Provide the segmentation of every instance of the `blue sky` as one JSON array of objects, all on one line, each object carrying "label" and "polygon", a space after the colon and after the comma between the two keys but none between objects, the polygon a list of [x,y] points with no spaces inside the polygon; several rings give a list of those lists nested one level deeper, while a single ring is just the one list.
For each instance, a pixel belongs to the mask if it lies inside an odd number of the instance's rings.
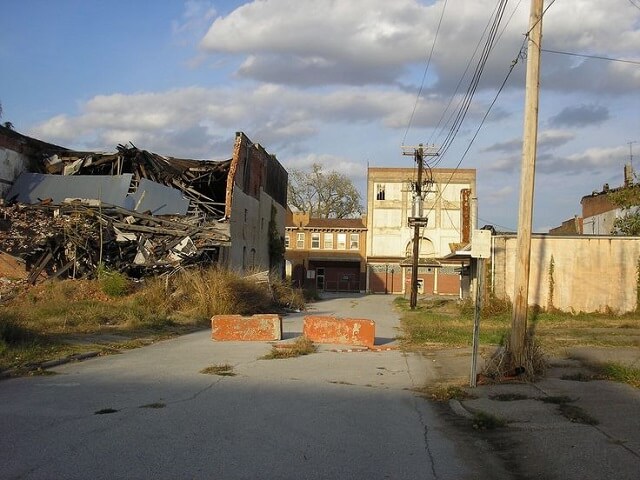
[{"label": "blue sky", "polygon": [[[461,77],[466,66],[478,63],[472,56],[498,0],[350,0],[175,1],[3,0],[0,21],[0,100],[4,110],[2,121],[10,121],[19,132],[76,149],[114,150],[116,144],[130,141],[143,148],[163,154],[204,159],[228,159],[235,131],[241,131],[276,155],[286,168],[307,168],[314,162],[349,175],[363,190],[367,166],[412,166],[411,157],[401,156],[401,144],[442,143],[447,131],[448,103],[456,106],[461,97],[452,95],[459,81],[464,92],[471,77]],[[623,164],[629,160],[629,142],[640,140],[640,66],[543,52],[534,228],[541,232],[580,212],[580,198],[605,184],[621,185]],[[516,227],[524,93],[524,61],[520,60],[460,167],[478,169],[479,222]],[[543,22],[543,48],[640,62],[640,0],[547,0],[548,9]],[[529,2],[512,0],[507,3],[498,41],[492,52],[464,123],[438,167],[456,167],[518,52],[528,25]],[[409,123],[430,49],[434,53],[413,120]],[[640,159],[640,144],[633,144],[635,157]]]}]

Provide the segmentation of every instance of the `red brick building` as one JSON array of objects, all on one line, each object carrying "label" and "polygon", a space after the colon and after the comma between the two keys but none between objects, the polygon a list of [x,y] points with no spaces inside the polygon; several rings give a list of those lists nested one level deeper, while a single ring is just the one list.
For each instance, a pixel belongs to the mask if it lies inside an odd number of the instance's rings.
[{"label": "red brick building", "polygon": [[285,227],[286,265],[287,274],[297,287],[314,288],[320,291],[345,292],[364,292],[366,288],[366,224],[364,218],[348,219],[332,219],[310,218],[308,214],[288,211]]}]

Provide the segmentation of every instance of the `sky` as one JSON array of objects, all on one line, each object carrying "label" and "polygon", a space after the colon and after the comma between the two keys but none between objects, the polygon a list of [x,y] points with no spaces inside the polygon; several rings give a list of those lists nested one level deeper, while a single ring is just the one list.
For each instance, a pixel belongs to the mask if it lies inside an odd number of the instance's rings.
[{"label": "sky", "polygon": [[[235,132],[242,131],[272,154],[288,169],[308,169],[314,163],[347,175],[366,196],[366,167],[414,167],[413,157],[403,155],[402,146],[431,145],[440,148],[450,132],[455,134],[449,148],[429,161],[442,168],[477,168],[479,225],[494,224],[501,230],[515,230],[517,222],[526,61],[521,48],[529,27],[529,1],[508,0],[493,46],[464,120],[455,131],[450,127],[477,66],[499,0],[267,0],[243,1],[201,0],[2,0],[0,23],[0,100],[3,110],[2,122],[9,121],[21,133],[74,149],[110,151],[127,142],[156,153],[187,158],[219,160],[230,158]],[[623,165],[635,156],[634,165],[640,170],[640,138],[640,0],[545,0],[542,49],[571,55],[543,51],[541,65],[538,144],[533,222],[535,231],[543,232],[580,213],[580,199],[607,183],[613,187],[622,184]],[[614,61],[582,57],[575,54],[622,60]]]}]

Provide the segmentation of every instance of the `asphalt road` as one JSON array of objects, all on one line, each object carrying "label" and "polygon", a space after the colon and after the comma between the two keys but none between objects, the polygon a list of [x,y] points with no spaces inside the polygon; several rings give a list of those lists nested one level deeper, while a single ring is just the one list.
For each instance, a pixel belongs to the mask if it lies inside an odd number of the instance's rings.
[{"label": "asphalt road", "polygon": [[[57,375],[11,379],[0,382],[0,478],[5,479],[448,479],[480,478],[459,444],[429,404],[410,389],[423,386],[433,378],[428,359],[417,354],[406,355],[398,351],[337,353],[326,345],[317,354],[285,360],[260,360],[270,349],[269,343],[212,342],[208,330],[123,353],[55,367]],[[390,342],[397,333],[397,316],[391,309],[392,296],[354,296],[346,298],[330,298],[314,305],[314,313],[375,319],[380,343]],[[284,317],[285,338],[301,334],[303,313]],[[199,373],[206,366],[230,363],[236,375],[224,377]]]}]

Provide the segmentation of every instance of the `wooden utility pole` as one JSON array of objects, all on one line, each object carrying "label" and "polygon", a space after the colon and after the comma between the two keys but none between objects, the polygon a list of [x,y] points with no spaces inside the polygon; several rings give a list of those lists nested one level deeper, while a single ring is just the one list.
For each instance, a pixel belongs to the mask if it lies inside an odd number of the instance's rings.
[{"label": "wooden utility pole", "polygon": [[[421,143],[418,147],[403,147],[403,155],[413,155],[414,159],[417,164],[417,181],[412,186],[412,198],[411,213],[408,219],[410,225],[414,227],[412,262],[411,291],[410,296],[410,308],[414,310],[417,304],[419,259],[420,227],[426,227],[429,218],[423,216],[422,210],[425,191],[423,191],[423,183],[430,185],[433,181],[430,175],[426,182],[423,182],[424,166],[424,156],[438,156],[438,152],[429,151],[425,152],[425,149]],[[411,153],[408,149],[412,149]]]},{"label": "wooden utility pole", "polygon": [[470,387],[477,387],[477,360],[479,343],[480,323],[483,302],[485,267],[485,258],[475,258],[471,260],[475,265],[476,286],[474,304],[474,322],[472,344],[472,356],[470,378]]},{"label": "wooden utility pole", "polygon": [[531,243],[532,220],[538,121],[540,56],[542,36],[542,26],[543,0],[532,0],[530,14],[530,29],[528,37],[526,78],[524,124],[519,213],[517,239],[513,310],[512,315],[512,328],[510,342],[511,353],[516,366],[522,366],[524,358],[526,340]]},{"label": "wooden utility pole", "polygon": [[[413,248],[411,285],[410,308],[414,310],[417,304],[418,284],[419,256],[420,228],[422,223],[419,218],[414,218],[414,225]],[[423,162],[423,148],[421,143],[415,151],[415,160],[418,166],[417,181],[414,187],[414,204],[418,201],[421,208],[422,201],[422,178],[424,165]],[[418,212],[413,211],[412,216],[422,217],[422,209],[418,208]]]}]

